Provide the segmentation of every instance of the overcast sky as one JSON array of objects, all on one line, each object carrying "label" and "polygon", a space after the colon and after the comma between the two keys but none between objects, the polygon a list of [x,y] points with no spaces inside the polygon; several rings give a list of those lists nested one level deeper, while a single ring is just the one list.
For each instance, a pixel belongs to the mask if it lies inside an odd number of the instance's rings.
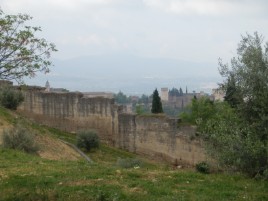
[{"label": "overcast sky", "polygon": [[[264,36],[266,41],[268,36],[268,0],[0,0],[0,6],[6,14],[26,13],[34,17],[31,24],[41,26],[43,31],[40,35],[50,41],[56,44],[58,52],[53,55],[53,58],[60,59],[66,59],[90,56],[116,55],[122,56],[126,55],[144,58],[155,58],[172,59],[185,61],[211,63],[210,67],[202,67],[204,71],[209,71],[217,73],[217,65],[219,56],[227,63],[232,56],[236,56],[236,49],[242,35],[248,32],[251,34],[256,31]],[[215,64],[214,70],[211,67]]]}]

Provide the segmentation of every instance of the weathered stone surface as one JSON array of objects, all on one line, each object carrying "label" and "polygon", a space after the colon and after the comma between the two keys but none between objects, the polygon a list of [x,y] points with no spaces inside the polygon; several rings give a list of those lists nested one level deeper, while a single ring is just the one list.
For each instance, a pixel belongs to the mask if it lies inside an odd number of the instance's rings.
[{"label": "weathered stone surface", "polygon": [[80,130],[87,130],[92,129],[97,131],[99,136],[102,141],[111,145],[133,152],[149,156],[155,159],[163,159],[174,164],[186,164],[193,165],[201,161],[205,160],[205,156],[204,151],[199,140],[189,140],[195,131],[193,127],[183,127],[177,128],[177,120],[169,118],[163,115],[140,116],[133,114],[129,114],[123,113],[123,107],[115,104],[114,99],[105,97],[86,97],[81,93],[49,93],[36,90],[28,90],[24,92],[25,99],[18,109],[24,115],[40,123],[53,127],[74,133]]}]

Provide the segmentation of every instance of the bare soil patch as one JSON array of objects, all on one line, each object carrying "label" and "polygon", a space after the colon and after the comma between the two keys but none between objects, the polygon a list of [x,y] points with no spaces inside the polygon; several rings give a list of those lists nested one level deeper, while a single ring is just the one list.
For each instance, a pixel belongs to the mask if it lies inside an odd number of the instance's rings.
[{"label": "bare soil patch", "polygon": [[[74,149],[55,138],[51,137],[47,135],[36,134],[35,138],[38,145],[40,149],[38,152],[39,156],[46,159],[55,160],[77,160],[81,158],[80,154],[75,151]],[[12,127],[12,125],[6,121],[0,118],[0,145],[4,144],[3,143],[2,138],[3,134],[3,131]]]},{"label": "bare soil patch", "polygon": [[41,149],[37,152],[40,156],[40,157],[52,160],[77,160],[80,158],[81,158],[79,153],[77,153],[74,149],[69,146],[65,144],[59,140],[46,135],[36,135],[36,140],[40,148]]}]

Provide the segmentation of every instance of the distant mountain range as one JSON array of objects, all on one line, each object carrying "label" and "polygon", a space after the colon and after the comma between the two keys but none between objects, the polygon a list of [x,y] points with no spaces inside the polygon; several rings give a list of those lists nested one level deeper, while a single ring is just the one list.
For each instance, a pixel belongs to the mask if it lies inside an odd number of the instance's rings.
[{"label": "distant mountain range", "polygon": [[54,66],[50,68],[52,72],[46,75],[40,74],[35,79],[26,79],[26,84],[33,85],[39,85],[43,86],[48,79],[52,87],[62,87],[74,91],[103,91],[116,92],[121,91],[127,94],[150,94],[156,88],[166,87],[170,88],[175,87],[177,88],[182,87],[185,92],[186,85],[190,91],[204,91],[210,93],[212,88],[217,87],[216,83],[220,81],[221,79],[217,70],[217,63],[201,63],[185,61],[181,61],[172,59],[147,58],[143,58],[131,56],[90,56],[64,60],[53,59]]}]

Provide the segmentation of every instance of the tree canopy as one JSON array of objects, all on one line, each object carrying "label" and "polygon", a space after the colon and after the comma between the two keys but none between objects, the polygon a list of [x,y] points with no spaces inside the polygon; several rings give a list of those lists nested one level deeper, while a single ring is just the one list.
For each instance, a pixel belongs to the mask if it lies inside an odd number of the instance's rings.
[{"label": "tree canopy", "polygon": [[27,25],[26,22],[32,19],[32,17],[26,14],[9,15],[5,14],[0,8],[0,79],[13,80],[20,82],[22,82],[24,77],[32,77],[38,72],[42,72],[46,73],[49,72],[49,68],[53,63],[49,60],[51,53],[57,51],[55,45],[46,41],[45,39],[36,37],[36,33],[41,31],[41,28]]},{"label": "tree canopy", "polygon": [[175,96],[176,97],[183,96],[183,91],[181,87],[180,87],[179,91],[178,89],[173,87],[169,92],[169,96]]},{"label": "tree canopy", "polygon": [[130,102],[128,97],[122,92],[120,91],[116,94],[114,94],[115,101],[118,103],[122,104],[126,104]]},{"label": "tree canopy", "polygon": [[206,142],[209,153],[216,158],[217,158],[221,165],[229,169],[243,172],[255,177],[262,177],[268,180],[268,78],[268,43],[264,44],[263,39],[257,32],[252,35],[243,36],[238,46],[237,52],[237,56],[232,59],[230,64],[223,64],[220,59],[220,73],[225,79],[221,86],[226,93],[224,102],[212,102],[208,100],[201,99],[192,101],[192,104],[190,116],[184,114],[184,119],[188,120],[197,124],[200,134]]},{"label": "tree canopy", "polygon": [[222,76],[226,78],[225,82],[222,84],[223,88],[228,89],[229,84],[231,79],[233,83],[234,92],[232,96],[237,100],[236,96],[241,98],[240,99],[237,104],[238,106],[238,111],[241,116],[252,128],[256,129],[256,132],[264,139],[268,140],[268,71],[268,43],[264,44],[263,43],[264,38],[256,32],[254,35],[249,35],[243,36],[238,46],[237,54],[238,54],[237,58],[233,58],[231,61],[231,66],[224,64],[220,61],[220,72]]}]

